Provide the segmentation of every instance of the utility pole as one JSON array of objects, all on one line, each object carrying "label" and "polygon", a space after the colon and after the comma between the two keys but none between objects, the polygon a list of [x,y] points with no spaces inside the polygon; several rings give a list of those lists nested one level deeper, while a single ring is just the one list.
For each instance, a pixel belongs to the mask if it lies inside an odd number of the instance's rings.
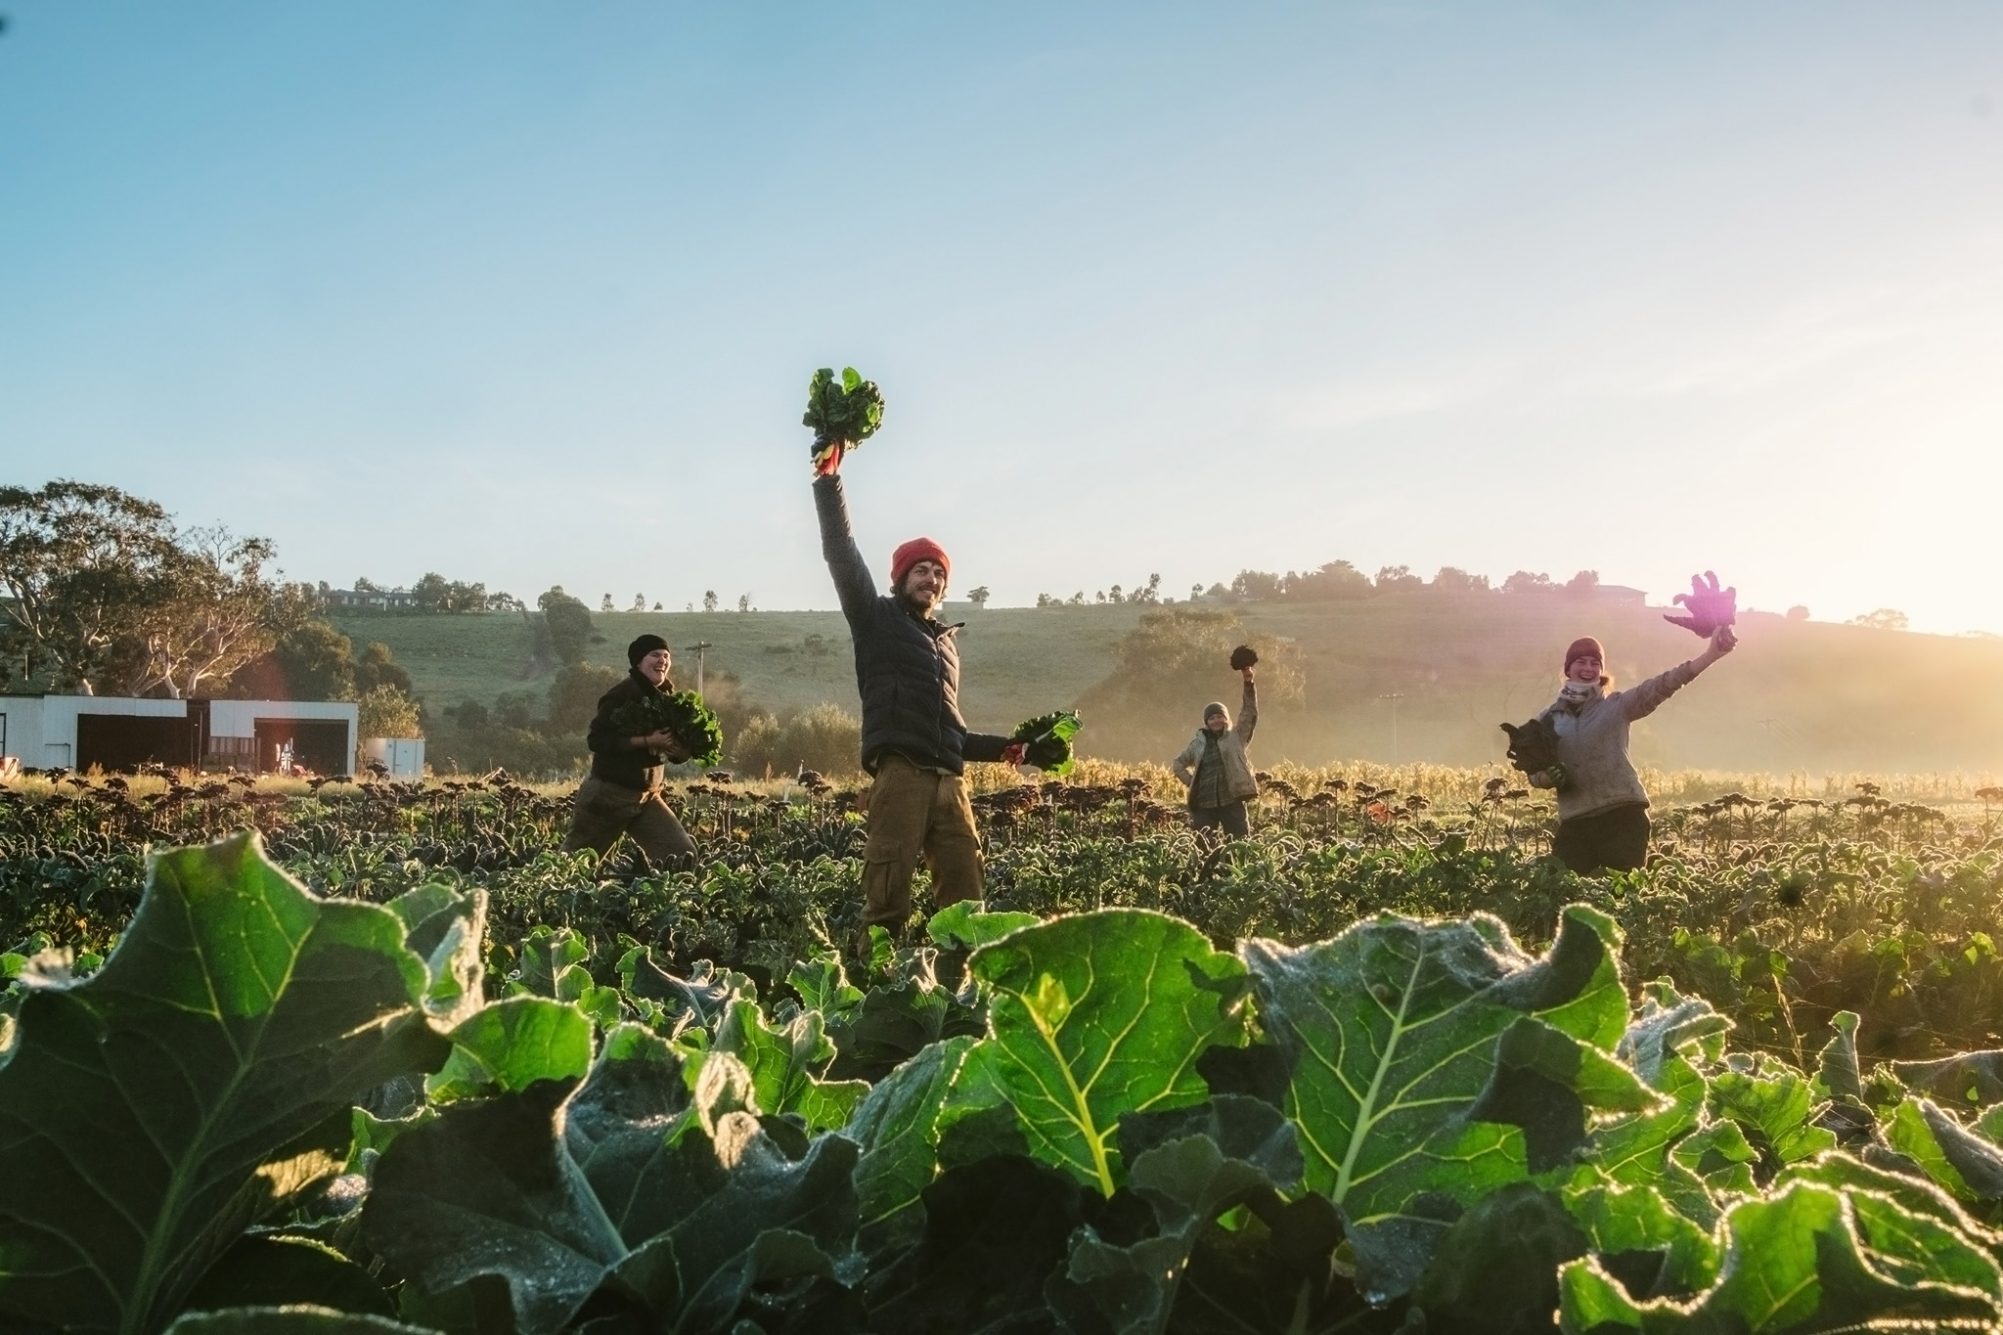
[{"label": "utility pole", "polygon": [[708,649],[715,646],[707,640],[699,640],[696,644],[687,647],[687,651],[696,653],[696,668],[695,691],[699,695],[703,693],[704,689],[705,654]]},{"label": "utility pole", "polygon": [[1391,727],[1391,763],[1394,767],[1398,762],[1399,747],[1398,730],[1398,703],[1403,697],[1402,693],[1392,692],[1379,695],[1377,699],[1390,701]]}]

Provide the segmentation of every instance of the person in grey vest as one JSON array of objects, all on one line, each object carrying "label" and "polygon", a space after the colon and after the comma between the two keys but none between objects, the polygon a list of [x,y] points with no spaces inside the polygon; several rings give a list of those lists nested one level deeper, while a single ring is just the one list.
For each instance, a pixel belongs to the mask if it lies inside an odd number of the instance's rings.
[{"label": "person in grey vest", "polygon": [[1241,668],[1243,691],[1240,711],[1235,724],[1224,702],[1211,702],[1204,707],[1202,727],[1172,763],[1172,770],[1187,788],[1192,827],[1198,830],[1221,828],[1230,838],[1249,835],[1248,803],[1259,794],[1256,778],[1246,752],[1257,724],[1258,708],[1254,667]]},{"label": "person in grey vest", "polygon": [[1555,790],[1560,821],[1552,852],[1571,869],[1582,874],[1604,869],[1633,870],[1645,864],[1650,839],[1649,800],[1629,755],[1630,724],[1648,715],[1737,645],[1730,625],[1713,630],[1707,648],[1698,656],[1626,690],[1613,690],[1603,647],[1593,636],[1576,639],[1566,650],[1561,691],[1541,716],[1557,735],[1558,764],[1527,776],[1531,786]]}]

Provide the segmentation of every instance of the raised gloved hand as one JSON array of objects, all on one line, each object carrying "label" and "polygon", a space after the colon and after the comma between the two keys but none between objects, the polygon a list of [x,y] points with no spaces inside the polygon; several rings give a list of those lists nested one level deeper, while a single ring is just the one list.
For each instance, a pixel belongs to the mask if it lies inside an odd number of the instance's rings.
[{"label": "raised gloved hand", "polygon": [[1683,627],[1704,638],[1710,638],[1721,628],[1734,624],[1736,617],[1736,587],[1721,588],[1719,579],[1714,572],[1706,571],[1703,575],[1691,577],[1691,593],[1676,595],[1672,601],[1687,608],[1684,615],[1664,614],[1665,621]]},{"label": "raised gloved hand", "polygon": [[1012,742],[1003,749],[1001,759],[1004,764],[1012,766],[1019,766],[1026,763],[1026,758],[1028,746],[1027,742]]},{"label": "raised gloved hand", "polygon": [[816,477],[836,475],[845,456],[847,442],[817,434],[812,445],[813,472]]}]

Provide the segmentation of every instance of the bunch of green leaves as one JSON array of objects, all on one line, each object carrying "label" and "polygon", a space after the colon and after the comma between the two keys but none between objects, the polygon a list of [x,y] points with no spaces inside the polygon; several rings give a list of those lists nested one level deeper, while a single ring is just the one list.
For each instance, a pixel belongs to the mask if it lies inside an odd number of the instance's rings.
[{"label": "bunch of green leaves", "polygon": [[1548,770],[1559,764],[1557,734],[1548,720],[1539,715],[1520,725],[1499,724],[1511,739],[1506,754],[1513,768],[1525,774],[1534,774]]},{"label": "bunch of green leaves", "polygon": [[1061,776],[1070,772],[1076,763],[1072,739],[1083,725],[1076,711],[1062,711],[1030,719],[1020,724],[1011,735],[1010,741],[1026,743],[1025,762],[1051,774]]},{"label": "bunch of green leaves", "polygon": [[638,735],[661,731],[669,733],[689,751],[689,760],[706,768],[719,763],[723,755],[723,737],[719,721],[701,697],[693,692],[682,691],[670,693],[650,692],[622,705],[612,713],[611,721],[615,728]]},{"label": "bunch of green leaves", "polygon": [[875,382],[864,380],[853,367],[843,369],[838,381],[832,368],[821,368],[815,372],[810,382],[807,408],[802,420],[821,440],[845,442],[852,448],[868,438],[880,427],[885,409],[884,397]]}]

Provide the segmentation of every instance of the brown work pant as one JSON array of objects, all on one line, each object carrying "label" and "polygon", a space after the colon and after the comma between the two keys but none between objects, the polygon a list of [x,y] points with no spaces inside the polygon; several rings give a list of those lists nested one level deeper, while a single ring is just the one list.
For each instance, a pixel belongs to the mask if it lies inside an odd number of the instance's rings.
[{"label": "brown work pant", "polygon": [[880,925],[897,935],[912,909],[911,882],[921,853],[931,873],[934,899],[939,907],[963,900],[980,898],[983,888],[982,861],[966,779],[919,767],[901,756],[889,753],[881,758],[868,798],[863,881],[865,904],[863,927]]},{"label": "brown work pant", "polygon": [[588,848],[603,856],[623,834],[631,836],[653,865],[662,865],[674,857],[694,853],[693,841],[670,809],[663,803],[658,788],[642,791],[590,776],[583,781],[575,796],[571,828],[562,846],[566,853]]}]

